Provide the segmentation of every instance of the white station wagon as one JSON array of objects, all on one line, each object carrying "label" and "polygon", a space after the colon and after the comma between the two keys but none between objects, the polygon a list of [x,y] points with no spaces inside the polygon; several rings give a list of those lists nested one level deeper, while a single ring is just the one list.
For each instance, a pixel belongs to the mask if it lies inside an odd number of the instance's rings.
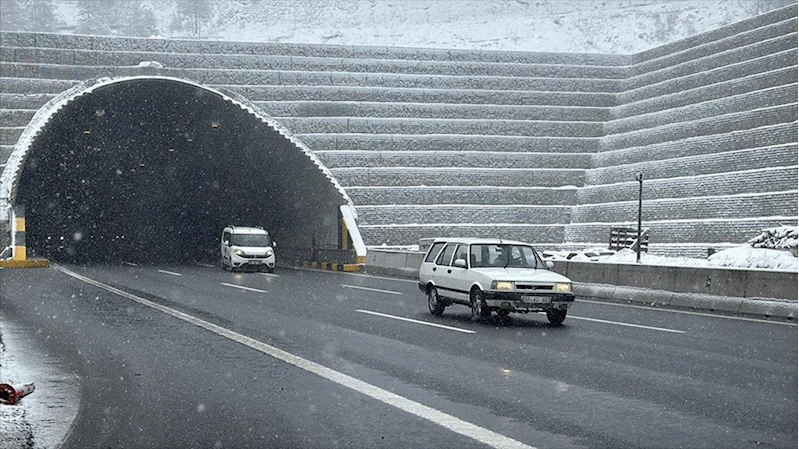
[{"label": "white station wagon", "polygon": [[440,316],[446,307],[455,304],[469,305],[473,319],[486,319],[494,311],[501,317],[506,317],[511,313],[546,312],[549,322],[556,326],[562,324],[569,308],[574,302],[572,283],[568,278],[549,270],[552,266],[551,262],[545,263],[531,245],[523,242],[494,239],[460,238],[441,238],[433,241],[421,265],[419,273],[419,289],[427,295],[429,311],[436,316]]}]

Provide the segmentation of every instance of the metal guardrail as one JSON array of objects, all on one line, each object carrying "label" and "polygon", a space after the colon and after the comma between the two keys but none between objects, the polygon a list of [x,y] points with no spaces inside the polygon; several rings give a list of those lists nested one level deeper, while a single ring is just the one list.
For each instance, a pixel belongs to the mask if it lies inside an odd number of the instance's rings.
[{"label": "metal guardrail", "polygon": [[[618,250],[629,248],[636,251],[639,243],[638,240],[637,229],[628,227],[611,227],[610,232],[609,245],[609,249]],[[641,235],[641,252],[648,252],[649,234],[649,228],[644,228]]]}]

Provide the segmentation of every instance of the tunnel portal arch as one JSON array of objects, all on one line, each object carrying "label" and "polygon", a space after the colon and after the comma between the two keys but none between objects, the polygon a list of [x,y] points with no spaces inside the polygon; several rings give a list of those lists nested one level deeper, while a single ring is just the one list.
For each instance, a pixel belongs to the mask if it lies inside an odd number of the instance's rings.
[{"label": "tunnel portal arch", "polygon": [[268,229],[283,251],[337,244],[341,241],[339,208],[343,205],[354,213],[352,202],[330,172],[303,143],[247,99],[182,79],[162,76],[133,76],[86,81],[56,96],[36,113],[17,143],[0,180],[0,206],[23,205],[28,223],[26,239],[30,254],[66,261],[136,261],[140,262],[210,260],[218,256],[219,234],[225,224],[259,225]]}]

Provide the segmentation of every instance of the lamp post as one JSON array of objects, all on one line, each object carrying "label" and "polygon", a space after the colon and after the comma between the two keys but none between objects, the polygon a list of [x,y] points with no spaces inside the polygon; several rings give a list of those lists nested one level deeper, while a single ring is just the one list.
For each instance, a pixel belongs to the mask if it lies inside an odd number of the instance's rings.
[{"label": "lamp post", "polygon": [[643,175],[640,171],[635,176],[636,182],[637,180],[639,184],[638,205],[638,216],[637,239],[637,255],[636,259],[637,263],[640,263],[641,257],[641,247],[642,225],[642,197]]}]

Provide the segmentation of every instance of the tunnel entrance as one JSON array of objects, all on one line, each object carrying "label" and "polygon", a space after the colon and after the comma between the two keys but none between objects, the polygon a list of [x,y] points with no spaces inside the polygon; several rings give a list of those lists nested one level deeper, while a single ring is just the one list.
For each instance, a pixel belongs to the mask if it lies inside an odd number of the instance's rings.
[{"label": "tunnel entrance", "polygon": [[220,235],[225,224],[263,226],[282,247],[310,247],[312,239],[319,240],[337,225],[337,208],[346,200],[309,156],[273,128],[216,92],[177,80],[157,79],[133,79],[107,84],[72,100],[53,116],[32,141],[17,186],[16,204],[25,205],[28,226],[26,239],[29,253],[54,260],[80,263],[123,261],[140,263],[218,261]]}]

